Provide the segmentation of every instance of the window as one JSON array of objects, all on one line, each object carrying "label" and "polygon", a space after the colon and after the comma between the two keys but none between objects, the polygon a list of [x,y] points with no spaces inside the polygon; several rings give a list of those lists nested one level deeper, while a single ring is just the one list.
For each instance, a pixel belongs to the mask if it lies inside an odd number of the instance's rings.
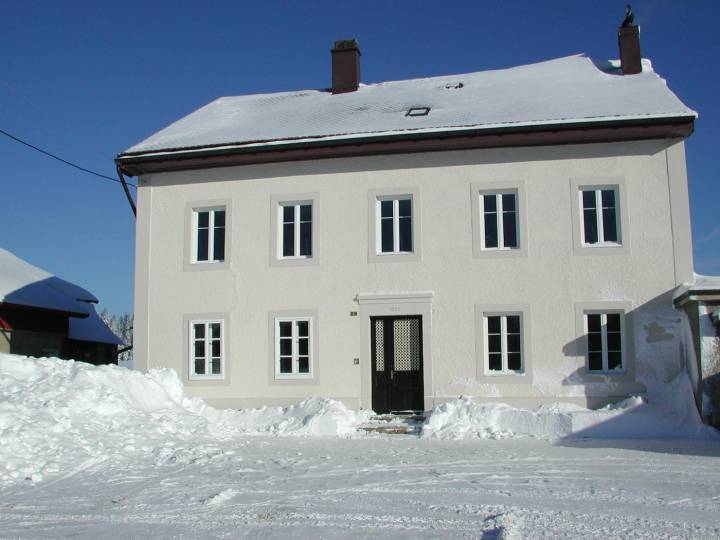
[{"label": "window", "polygon": [[312,202],[307,201],[298,203],[288,202],[280,203],[279,210],[279,215],[280,225],[279,229],[281,237],[279,243],[280,253],[277,255],[282,258],[308,258],[312,257]]},{"label": "window", "polygon": [[189,341],[190,351],[190,379],[220,379],[224,378],[223,353],[223,323],[220,319],[210,321],[190,321],[190,337]]},{"label": "window", "polygon": [[378,198],[376,207],[378,224],[376,230],[378,254],[392,254],[413,253],[412,196],[403,196],[401,197],[384,197]]},{"label": "window", "polygon": [[312,378],[312,318],[308,317],[275,318],[275,379],[291,379]]},{"label": "window", "polygon": [[617,246],[621,244],[620,231],[618,216],[619,212],[618,197],[618,189],[613,187],[599,187],[601,188],[580,189],[580,203],[582,214],[582,244],[586,246],[599,246],[608,245]]},{"label": "window", "polygon": [[485,364],[487,373],[492,374],[523,373],[522,318],[520,314],[503,314],[501,315],[484,315],[483,320],[485,343]]},{"label": "window", "polygon": [[624,372],[623,349],[623,314],[619,312],[596,312],[585,314],[585,332],[587,340],[587,366],[588,372]]},{"label": "window", "polygon": [[223,262],[225,259],[225,224],[226,212],[225,207],[219,207],[215,208],[202,208],[193,210],[193,229],[194,233],[193,250],[193,263],[210,263]]},{"label": "window", "polygon": [[480,207],[482,212],[481,227],[481,249],[517,249],[519,244],[518,239],[518,216],[517,193],[513,192],[500,192],[496,193],[480,193]]}]

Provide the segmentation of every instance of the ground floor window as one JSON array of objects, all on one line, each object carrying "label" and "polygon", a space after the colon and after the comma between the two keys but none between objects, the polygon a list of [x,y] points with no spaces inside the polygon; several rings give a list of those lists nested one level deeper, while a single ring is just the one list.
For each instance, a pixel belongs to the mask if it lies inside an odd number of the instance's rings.
[{"label": "ground floor window", "polygon": [[522,330],[522,314],[485,314],[483,318],[485,349],[485,365],[487,373],[493,374],[510,373],[522,373],[524,369],[523,363]]},{"label": "ground floor window", "polygon": [[588,372],[616,372],[624,370],[623,351],[623,314],[619,312],[590,312],[585,314],[585,332],[587,340],[587,366]]},{"label": "ground floor window", "polygon": [[295,379],[312,378],[312,317],[277,317],[275,321],[275,378],[280,379]]},{"label": "ground floor window", "polygon": [[223,354],[223,320],[211,320],[209,321],[190,321],[190,356],[190,379],[222,379],[224,375]]}]

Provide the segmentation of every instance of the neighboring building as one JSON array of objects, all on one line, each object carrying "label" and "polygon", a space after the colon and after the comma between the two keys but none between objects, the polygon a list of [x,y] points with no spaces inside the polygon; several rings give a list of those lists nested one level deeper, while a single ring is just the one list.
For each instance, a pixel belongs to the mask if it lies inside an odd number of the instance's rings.
[{"label": "neighboring building", "polygon": [[124,343],[110,331],[97,314],[93,305],[99,300],[85,289],[61,279],[22,260],[0,247],[0,352],[39,357],[55,357],[79,360],[94,364],[117,363],[118,346]]},{"label": "neighboring building", "polygon": [[720,277],[696,275],[693,281],[679,287],[674,296],[675,305],[686,312],[691,330],[693,350],[697,363],[697,377],[694,381],[695,399],[704,421],[720,429]]},{"label": "neighboring building", "polygon": [[314,394],[340,399],[349,406],[388,410],[425,409],[463,393],[527,407],[561,399],[595,407],[646,391],[642,382],[660,363],[678,361],[678,317],[671,302],[674,289],[693,275],[684,139],[692,133],[696,113],[683,104],[640,56],[638,27],[620,29],[622,63],[599,62],[580,55],[510,69],[365,85],[359,83],[360,53],[355,40],[335,42],[331,89],[220,98],[117,156],[122,172],[138,177],[134,344],[135,368],[172,367],[180,373],[188,392],[223,407],[288,404]]}]

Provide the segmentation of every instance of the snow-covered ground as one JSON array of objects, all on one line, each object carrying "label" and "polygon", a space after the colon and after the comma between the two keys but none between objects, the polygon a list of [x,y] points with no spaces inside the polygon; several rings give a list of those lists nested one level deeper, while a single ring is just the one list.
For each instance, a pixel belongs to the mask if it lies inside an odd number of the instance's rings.
[{"label": "snow-covered ground", "polygon": [[[221,412],[185,395],[174,371],[158,370],[146,375],[115,367],[0,355],[0,538],[268,537],[324,538],[347,537],[518,538],[720,538],[720,440],[715,432],[699,425],[690,408],[668,412],[635,398],[618,407],[595,412],[561,404],[530,412],[463,399],[436,408],[424,424],[420,436],[379,435],[356,429],[369,421],[367,412],[352,412],[333,400],[312,399],[287,409],[272,408]],[[679,380],[668,386],[671,392],[684,392],[686,381]]]}]

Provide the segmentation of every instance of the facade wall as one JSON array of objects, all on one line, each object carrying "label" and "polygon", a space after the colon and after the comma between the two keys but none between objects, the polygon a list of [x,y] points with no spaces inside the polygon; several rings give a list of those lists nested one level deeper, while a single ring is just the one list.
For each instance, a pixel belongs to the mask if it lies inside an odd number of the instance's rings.
[{"label": "facade wall", "polygon": [[[203,396],[216,406],[247,406],[294,403],[305,397],[318,395],[341,399],[350,407],[370,407],[368,318],[373,312],[424,313],[426,352],[425,408],[463,394],[528,406],[560,399],[596,406],[644,391],[642,380],[659,357],[677,349],[674,327],[680,322],[669,299],[675,286],[693,276],[683,144],[675,140],[624,143],[459,151],[268,164],[142,176],[138,196],[135,317],[135,368],[172,367],[181,374],[189,394]],[[490,189],[512,185],[522,186],[521,198],[523,254],[512,257],[483,256],[474,249],[471,185]],[[487,377],[479,354],[476,310],[510,305],[523,307],[530,332],[526,337],[526,374],[513,377]],[[270,313],[296,310],[315,312],[317,379],[312,384],[272,381],[270,365],[274,346],[267,326]],[[390,190],[416,194],[419,255],[403,260],[381,261],[369,255],[371,193]],[[274,202],[279,197],[310,193],[317,197],[318,265],[272,265]],[[622,250],[577,249],[576,185],[608,182],[619,185],[624,218]],[[581,311],[589,306],[627,309],[628,371],[622,376],[590,376],[586,375]],[[195,203],[229,200],[229,257],[221,268],[189,269],[188,213]],[[218,314],[225,320],[227,376],[221,381],[190,381],[188,375],[187,316]],[[414,302],[426,292],[433,292],[429,301]],[[373,304],[376,293],[389,293]]]}]

